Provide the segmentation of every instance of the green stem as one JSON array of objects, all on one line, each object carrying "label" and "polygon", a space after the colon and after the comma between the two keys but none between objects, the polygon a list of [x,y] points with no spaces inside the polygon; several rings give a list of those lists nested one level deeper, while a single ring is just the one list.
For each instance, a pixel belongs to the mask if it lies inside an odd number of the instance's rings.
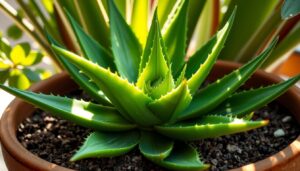
[{"label": "green stem", "polygon": [[0,1],[0,9],[11,18],[12,18],[16,25],[22,30],[28,34],[31,38],[37,42],[40,46],[49,56],[58,67],[61,68],[61,67],[55,56],[50,48],[47,43],[45,43],[42,39],[35,31],[35,29],[31,23],[27,20],[23,18],[21,18],[17,15],[17,11],[9,4],[4,0]]},{"label": "green stem", "polygon": [[[30,3],[32,3],[34,9],[38,14],[38,15],[42,21],[44,25],[51,34],[52,32],[52,34],[55,38],[59,40],[60,39],[59,34],[57,30],[57,29],[52,26],[51,25],[48,21],[46,17],[39,6],[38,5],[35,0],[30,0]],[[49,15],[51,15],[50,13]]]},{"label": "green stem", "polygon": [[23,2],[23,0],[16,0],[16,1],[20,6],[22,8],[26,15],[29,19],[34,27],[36,31],[36,32],[45,44],[46,40],[46,37],[44,36],[42,27],[38,21],[36,20],[36,16],[32,13],[32,9],[29,8],[28,5]]}]

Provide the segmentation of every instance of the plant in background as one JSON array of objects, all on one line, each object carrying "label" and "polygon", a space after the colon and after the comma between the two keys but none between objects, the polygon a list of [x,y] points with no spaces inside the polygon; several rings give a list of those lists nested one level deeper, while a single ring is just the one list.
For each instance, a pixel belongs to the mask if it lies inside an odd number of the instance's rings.
[{"label": "plant in background", "polygon": [[234,20],[235,10],[224,26],[208,42],[186,61],[184,59],[186,49],[185,44],[187,37],[187,18],[189,1],[181,1],[166,30],[166,37],[162,37],[157,11],[155,10],[149,33],[145,40],[144,49],[133,32],[122,16],[122,11],[119,11],[113,1],[108,1],[111,43],[113,55],[85,32],[70,14],[66,15],[83,55],[79,56],[63,47],[49,35],[48,36],[57,58],[83,90],[84,90],[99,103],[88,102],[65,97],[41,94],[16,89],[0,85],[2,89],[33,104],[42,109],[49,111],[54,115],[67,119],[87,128],[92,128],[95,132],[89,135],[82,146],[71,159],[71,161],[94,157],[111,157],[124,154],[137,147],[146,158],[159,165],[169,169],[178,170],[204,170],[210,166],[202,162],[197,151],[187,142],[205,138],[216,137],[251,130],[268,124],[268,120],[251,121],[252,111],[268,103],[283,93],[300,79],[300,75],[278,84],[237,93],[236,91],[263,63],[270,54],[276,43],[275,39],[266,50],[243,66],[238,69],[203,88],[198,89],[206,79],[225,43]]},{"label": "plant in background", "polygon": [[20,43],[13,47],[12,48],[7,39],[0,37],[0,83],[4,83],[7,81],[10,86],[15,87],[21,89],[25,89],[29,88],[31,84],[37,82],[52,75],[49,71],[42,69],[32,69],[32,67],[40,63],[44,55],[36,51],[30,49],[30,45],[27,43]]},{"label": "plant in background", "polygon": [[[190,0],[188,7],[188,14],[187,35],[186,40],[182,40],[183,43],[187,42],[188,54],[185,55],[189,57],[203,45],[216,33],[217,29],[223,27],[233,10],[238,5],[236,21],[232,27],[232,31],[228,36],[227,44],[221,53],[220,59],[240,62],[244,63],[250,60],[257,54],[267,47],[273,38],[279,35],[279,40],[274,50],[270,56],[261,67],[270,71],[287,58],[286,54],[292,50],[296,45],[300,43],[300,15],[296,16],[299,11],[299,1],[291,0],[280,1],[276,0],[263,1],[259,0],[253,0],[249,1],[241,0]],[[10,16],[23,31],[29,34],[52,59],[58,64],[45,35],[42,27],[46,27],[52,36],[76,53],[81,54],[80,47],[72,30],[70,25],[67,21],[67,13],[62,9],[67,9],[75,19],[83,28],[86,32],[111,53],[109,30],[110,32],[108,6],[105,0],[78,1],[62,0],[44,0],[40,1],[32,0],[16,0],[20,7],[18,10],[14,10],[5,0],[0,0],[0,9]],[[166,32],[171,19],[175,16],[176,10],[184,0],[114,0],[122,15],[137,37],[140,43],[144,47],[149,26],[155,7],[158,6],[158,19],[162,27],[162,33],[164,38],[167,34],[177,34]],[[166,46],[172,46],[172,41],[166,39]],[[167,50],[171,53],[177,53],[176,48]]]}]

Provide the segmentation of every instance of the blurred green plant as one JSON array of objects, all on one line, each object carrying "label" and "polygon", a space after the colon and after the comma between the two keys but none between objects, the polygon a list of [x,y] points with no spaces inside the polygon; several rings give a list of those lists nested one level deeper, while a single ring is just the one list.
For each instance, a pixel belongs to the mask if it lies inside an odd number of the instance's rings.
[{"label": "blurred green plant", "polygon": [[[262,67],[270,71],[287,58],[287,54],[300,42],[300,16],[296,16],[299,12],[299,1],[291,0],[279,1],[281,0],[270,0],[266,1],[258,0],[253,0],[249,1],[243,0],[189,0],[188,13],[187,38],[179,46],[183,46],[189,50],[185,57],[187,58],[195,52],[216,33],[217,29],[222,27],[227,20],[234,7],[237,6],[237,17],[224,48],[221,53],[220,59],[240,62],[244,63],[250,60],[254,56],[266,48],[274,37],[279,35],[279,41],[270,57]],[[15,20],[17,26],[30,35],[59,66],[56,57],[50,49],[50,45],[44,33],[43,28],[47,29],[51,36],[71,49],[78,54],[83,54],[80,50],[80,46],[76,40],[75,35],[67,21],[67,17],[64,9],[67,9],[75,19],[83,28],[86,32],[111,53],[109,31],[110,33],[109,14],[106,0],[77,1],[67,0],[44,0],[40,1],[34,0],[16,0],[20,7],[19,11],[23,11],[24,16],[18,15],[17,11],[4,0],[0,1],[0,8],[7,14]],[[118,8],[138,39],[143,49],[145,45],[146,37],[155,7],[158,6],[158,17],[162,27],[162,33],[164,36],[168,34],[177,34],[165,29],[172,19],[181,0],[114,0]],[[174,49],[168,49],[174,53],[179,53]],[[166,40],[167,44],[174,41]]]},{"label": "blurred green plant", "polygon": [[37,82],[50,76],[51,76],[51,72],[43,69],[33,69],[34,66],[40,63],[43,57],[43,54],[39,52],[30,49],[30,45],[27,43],[20,43],[13,47],[9,44],[8,40],[0,36],[0,84],[7,82],[11,87],[15,87],[21,89],[25,89],[29,88],[31,84]]}]

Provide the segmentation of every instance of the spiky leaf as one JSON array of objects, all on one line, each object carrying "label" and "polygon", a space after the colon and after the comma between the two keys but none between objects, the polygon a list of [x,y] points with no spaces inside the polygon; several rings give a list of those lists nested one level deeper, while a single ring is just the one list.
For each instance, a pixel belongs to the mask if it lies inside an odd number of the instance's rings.
[{"label": "spiky leaf", "polygon": [[156,126],[155,128],[158,132],[168,137],[175,139],[187,141],[188,140],[197,140],[205,138],[211,138],[226,135],[247,131],[253,129],[267,125],[269,121],[245,121],[240,119],[236,119],[223,116],[206,116],[196,121],[194,121],[172,124],[174,125]]},{"label": "spiky leaf", "polygon": [[135,147],[138,143],[139,142],[140,136],[139,132],[135,131],[129,131],[131,132],[119,133],[113,133],[95,132],[88,136],[83,145],[76,153],[71,159],[71,161],[75,161],[86,158],[97,157],[110,157],[122,155],[126,153]]},{"label": "spiky leaf", "polygon": [[192,99],[192,97],[189,91],[186,81],[183,81],[180,86],[175,89],[167,94],[156,100],[148,104],[149,107],[154,113],[158,117],[165,122],[170,120],[171,118],[184,110],[190,103]]},{"label": "spiky leaf", "polygon": [[85,32],[70,14],[67,11],[67,16],[70,23],[77,39],[85,58],[86,58],[96,63],[105,68],[109,68],[113,71],[115,71],[115,64],[114,64],[112,56],[96,41],[88,35]]},{"label": "spiky leaf", "polygon": [[65,50],[56,46],[53,46],[53,49],[59,54],[70,61],[78,67],[98,85],[105,94],[117,108],[122,114],[125,118],[135,122],[140,125],[147,126],[160,123],[160,120],[156,117],[153,114],[147,107],[147,104],[153,100],[145,94],[139,89],[125,79],[120,78],[117,74],[113,74],[108,70],[97,65],[75,54]]},{"label": "spiky leaf", "polygon": [[[234,20],[236,10],[234,10],[231,16],[227,22],[221,30],[205,45],[199,51],[195,53],[195,56],[191,57],[191,61],[189,62],[187,67],[188,69],[187,74],[188,72],[189,76],[192,72],[193,74],[188,81],[188,85],[192,94],[194,94],[199,87],[203,82],[209,73],[213,66],[220,52],[223,47],[230,30]],[[198,68],[196,72],[192,71],[196,68]]]},{"label": "spiky leaf", "polygon": [[177,170],[182,171],[180,170],[198,171],[207,170],[209,167],[209,165],[205,164],[203,164],[200,160],[199,156],[196,150],[189,145],[188,145],[184,143],[178,143],[179,144],[176,144],[171,153],[167,158],[160,162],[156,162],[160,165],[172,170]]},{"label": "spiky leaf", "polygon": [[257,57],[252,60],[246,64],[242,67],[234,71],[228,75],[204,88],[200,92],[195,95],[190,105],[184,112],[180,114],[178,119],[185,119],[199,116],[204,114],[208,112],[221,103],[232,93],[242,85],[254,72],[263,62],[266,58],[271,52],[275,45],[278,39],[275,39],[268,48]]},{"label": "spiky leaf", "polygon": [[187,0],[182,0],[179,5],[177,10],[173,17],[170,19],[169,24],[167,22],[166,30],[163,36],[167,50],[169,61],[172,65],[173,66],[172,71],[173,76],[176,76],[180,74],[179,71],[183,66],[184,64],[184,60],[186,47],[187,31],[187,23],[188,5],[189,1]]},{"label": "spiky leaf", "polygon": [[[164,43],[162,41],[159,24],[158,21],[156,11],[155,12],[154,17],[152,23],[149,35],[150,35],[147,40],[146,49],[150,48],[151,50],[149,56],[143,56],[143,60],[141,61],[146,61],[144,60],[148,59],[148,61],[145,65],[145,68],[142,68],[142,72],[141,73],[136,84],[140,89],[144,89],[147,84],[153,85],[157,84],[166,77],[167,74],[169,70],[165,54],[163,50],[164,50],[162,43]],[[142,62],[140,67],[144,66]],[[151,46],[151,48],[149,47],[147,46]]]},{"label": "spiky leaf", "polygon": [[[55,53],[57,58],[68,72],[71,76],[80,86],[86,92],[94,99],[98,102],[102,104],[108,105],[112,105],[111,104],[106,98],[103,94],[101,90],[92,82],[91,82],[89,78],[82,74],[80,74],[80,70],[74,65],[72,64],[61,56],[60,54]],[[57,42],[48,34],[47,34],[49,42],[53,45],[57,46],[62,48],[64,46],[62,46]]]},{"label": "spiky leaf", "polygon": [[157,134],[153,132],[149,132],[143,131],[142,134],[141,139],[139,144],[139,148],[142,154],[147,158],[152,161],[160,161],[166,158],[170,154],[172,149],[173,149],[173,141],[161,135]]},{"label": "spiky leaf", "polygon": [[210,112],[211,114],[220,115],[230,115],[234,117],[241,117],[250,112],[265,105],[282,94],[298,81],[300,80],[300,75],[298,76],[290,79],[281,83],[270,86],[257,89],[253,90],[246,91],[239,93],[235,94],[227,99],[214,110],[215,111]]},{"label": "spiky leaf", "polygon": [[109,0],[108,3],[109,4],[110,28],[112,46],[112,50],[115,58],[115,63],[120,74],[123,78],[127,78],[131,82],[136,82],[138,75],[139,66],[140,62],[141,51],[141,47],[137,39],[131,29],[123,18],[115,5],[113,1]]},{"label": "spiky leaf", "polygon": [[113,131],[129,130],[135,127],[135,125],[131,124],[119,115],[118,111],[113,108],[94,104],[90,102],[86,102],[69,98],[50,95],[40,94],[35,93],[27,91],[24,91],[13,88],[7,87],[3,85],[0,85],[0,88],[44,110],[49,111],[54,115],[71,121],[85,127],[91,128],[96,130]]}]

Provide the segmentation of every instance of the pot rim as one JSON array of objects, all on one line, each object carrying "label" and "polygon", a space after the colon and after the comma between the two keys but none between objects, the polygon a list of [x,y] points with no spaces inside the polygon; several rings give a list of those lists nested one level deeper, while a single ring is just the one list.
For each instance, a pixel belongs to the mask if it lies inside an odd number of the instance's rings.
[{"label": "pot rim", "polygon": [[[72,170],[52,163],[51,163],[36,156],[23,147],[16,137],[16,129],[18,125],[14,125],[13,122],[14,118],[16,117],[14,113],[18,107],[25,104],[29,105],[20,99],[15,98],[9,105],[5,110],[0,121],[0,138],[1,144],[6,151],[18,161],[26,166],[30,163],[30,166],[38,170],[42,170],[46,168],[52,171],[58,170],[63,171],[70,171]],[[293,159],[300,155],[300,135],[294,141],[282,150],[271,156],[253,163],[245,165],[239,168],[232,170],[263,170],[270,169],[275,166],[279,166],[284,164],[284,163]],[[64,73],[57,74],[50,78],[32,86],[30,89],[32,91],[38,91],[50,83],[50,84],[58,80],[62,80],[69,76],[66,72],[62,72]],[[253,74],[269,82],[280,82],[283,80],[275,75],[266,72],[261,70],[258,70]],[[293,85],[284,95],[288,95],[291,99],[296,100],[300,107],[300,89]],[[222,61],[217,61],[216,65],[220,66],[224,66],[228,68],[237,68],[241,66],[240,64],[230,62]],[[294,116],[295,112],[291,111]],[[266,167],[265,163],[269,163]],[[300,121],[298,118],[298,124]]]}]

